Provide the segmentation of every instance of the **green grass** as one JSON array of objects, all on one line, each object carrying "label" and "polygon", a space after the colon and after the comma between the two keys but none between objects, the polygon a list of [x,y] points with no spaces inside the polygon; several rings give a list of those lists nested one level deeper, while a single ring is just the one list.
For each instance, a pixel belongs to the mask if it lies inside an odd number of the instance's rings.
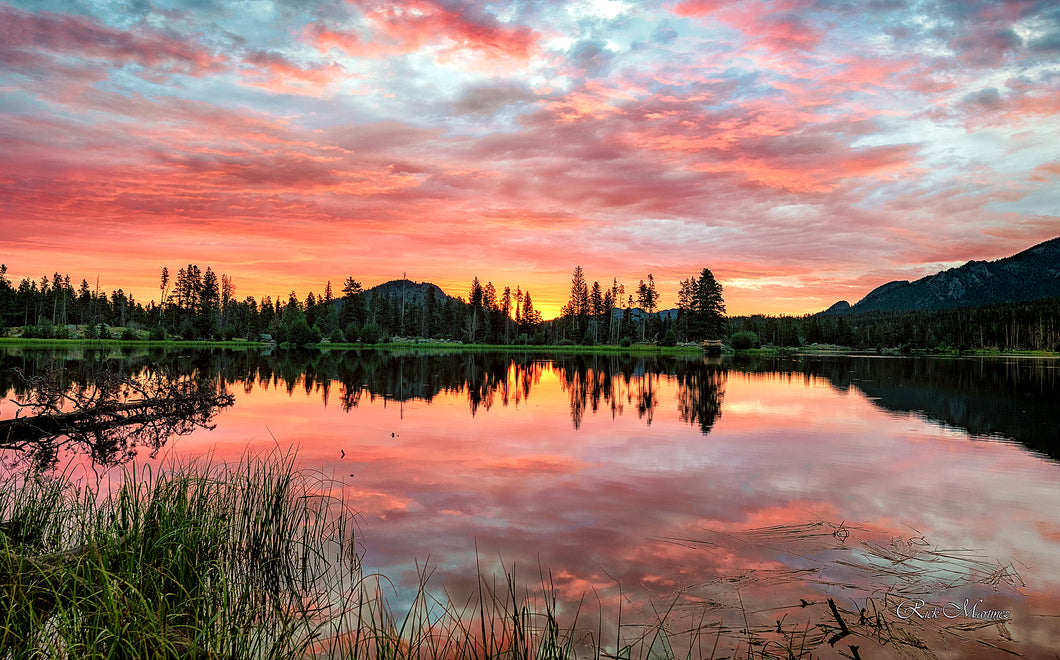
[{"label": "green grass", "polygon": [[[384,576],[366,573],[354,547],[355,514],[342,502],[336,483],[295,469],[294,454],[277,453],[261,458],[249,457],[235,465],[183,464],[156,472],[128,470],[121,485],[105,492],[78,486],[63,474],[26,476],[9,472],[0,483],[0,659],[144,658],[220,658],[231,659],[334,658],[338,660],[484,660],[491,657],[512,660],[636,658],[675,659],[660,625],[604,624],[605,617],[584,615],[580,604],[560,604],[549,573],[541,570],[540,587],[529,589],[516,584],[514,567],[499,578],[480,575],[476,592],[460,595],[428,587],[430,572],[423,568],[410,610],[397,612],[391,604],[392,586]],[[717,644],[717,626],[680,633],[691,646]]]},{"label": "green grass", "polygon": [[254,342],[243,340],[211,341],[197,340],[133,340],[80,338],[72,339],[24,339],[20,337],[1,337],[0,345],[13,345],[23,347],[95,346],[103,345],[108,347],[115,346],[158,347],[224,348],[242,348],[263,346],[264,342]]},{"label": "green grass", "polygon": [[322,552],[349,536],[349,514],[332,515],[334,501],[314,495],[318,487],[293,469],[293,455],[277,455],[264,459],[248,459],[235,466],[184,465],[155,475],[130,473],[116,492],[100,494],[76,487],[65,477],[37,475],[21,481],[12,474],[0,488],[0,658],[299,658],[309,648],[320,624],[309,609],[332,563]]},{"label": "green grass", "polygon": [[369,344],[342,343],[315,344],[311,347],[323,350],[357,350],[364,349],[408,352],[427,351],[434,353],[441,352],[490,352],[552,354],[599,354],[603,353],[669,355],[694,354],[702,353],[700,346],[681,346],[667,347],[649,344],[634,344],[628,347],[609,345],[521,345],[466,344],[437,342],[422,342],[420,343],[391,343]]}]

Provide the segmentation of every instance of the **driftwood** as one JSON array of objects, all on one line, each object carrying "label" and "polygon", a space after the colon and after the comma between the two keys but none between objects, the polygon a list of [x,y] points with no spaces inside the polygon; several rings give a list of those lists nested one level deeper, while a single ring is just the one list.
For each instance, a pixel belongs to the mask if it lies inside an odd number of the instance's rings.
[{"label": "driftwood", "polygon": [[197,428],[213,428],[208,424],[220,409],[232,405],[235,397],[221,391],[210,381],[174,377],[163,371],[138,375],[124,375],[104,370],[90,383],[72,386],[66,382],[62,370],[53,370],[34,377],[21,375],[27,387],[27,396],[12,401],[20,409],[14,418],[0,421],[0,449],[15,450],[31,455],[39,463],[55,462],[59,447],[75,445],[87,450],[98,463],[109,464],[130,458],[138,445],[158,450],[170,436],[185,434]]}]

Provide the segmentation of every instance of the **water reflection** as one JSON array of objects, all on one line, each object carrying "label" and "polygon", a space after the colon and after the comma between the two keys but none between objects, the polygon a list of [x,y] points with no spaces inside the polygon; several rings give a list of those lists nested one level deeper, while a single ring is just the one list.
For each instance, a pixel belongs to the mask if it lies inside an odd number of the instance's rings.
[{"label": "water reflection", "polygon": [[195,375],[176,374],[159,367],[132,368],[120,360],[107,361],[91,356],[83,366],[68,371],[65,364],[52,362],[30,374],[17,367],[4,372],[13,380],[11,388],[16,394],[10,400],[15,415],[0,419],[0,448],[13,463],[32,464],[38,469],[55,467],[62,451],[88,454],[94,464],[105,466],[122,464],[135,457],[140,447],[146,447],[154,454],[172,437],[186,435],[200,428],[211,428],[210,423],[221,409],[233,405],[234,397],[218,387],[215,381]]},{"label": "water reflection", "polygon": [[105,356],[96,352],[56,354],[45,350],[3,354],[0,388],[23,398],[27,394],[25,385],[13,376],[18,370],[39,374],[63,364],[72,374],[71,385],[95,378],[105,362],[119,363],[125,371],[153,371],[165,368],[194,378],[209,378],[249,395],[257,388],[319,395],[325,407],[335,400],[348,413],[364,401],[431,402],[439,395],[465,394],[471,416],[497,405],[519,405],[527,401],[545,370],[556,373],[569,399],[571,423],[576,430],[582,426],[586,412],[609,411],[613,418],[630,409],[649,426],[661,402],[658,395],[660,378],[677,380],[677,406],[681,419],[708,434],[721,414],[728,368],[718,359],[698,357],[659,359],[651,357],[612,354],[547,357],[532,354],[499,352],[428,354],[351,351],[324,353],[317,351],[286,351],[278,352],[189,350],[174,352],[128,349]]},{"label": "water reflection", "polygon": [[[250,395],[256,388],[319,396],[326,407],[335,401],[347,413],[365,401],[432,401],[440,395],[465,395],[471,416],[495,406],[518,406],[528,401],[546,369],[555,373],[568,397],[572,427],[580,429],[587,413],[619,416],[629,410],[650,426],[660,405],[660,378],[676,382],[676,408],[680,419],[708,435],[721,415],[729,369],[750,373],[801,375],[804,379],[823,378],[838,392],[857,390],[882,409],[901,414],[914,414],[963,431],[974,437],[1012,439],[1052,458],[1060,460],[1060,418],[1054,402],[1060,391],[1060,366],[1055,361],[1020,358],[887,358],[840,356],[753,357],[730,360],[698,357],[662,358],[613,354],[553,356],[501,352],[424,354],[375,351],[250,351],[183,350],[176,352],[123,348],[104,353],[91,350],[6,350],[0,354],[0,390],[24,399],[28,392],[20,371],[32,377],[61,366],[73,389],[86,387],[117,363],[123,373],[152,372],[162,369],[191,378],[208,379]],[[0,411],[0,417],[13,415],[10,409]]]},{"label": "water reflection", "polygon": [[[1060,488],[1056,465],[1007,442],[972,442],[962,429],[990,423],[992,436],[1016,437],[1028,422],[1026,442],[1055,443],[1056,370],[1030,362],[931,361],[852,358],[717,361],[601,355],[314,353],[131,353],[121,355],[128,365],[160,363],[218,379],[243,395],[220,416],[217,431],[180,439],[179,455],[231,460],[247,448],[297,445],[304,465],[343,478],[342,490],[360,513],[364,563],[403,589],[415,588],[421,563],[428,558],[439,585],[458,598],[476,593],[478,571],[522,567],[522,584],[534,586],[542,568],[550,571],[563,601],[574,608],[586,594],[597,594],[613,618],[622,603],[624,621],[672,612],[674,630],[691,621],[719,622],[720,656],[744,656],[752,636],[759,644],[812,630],[814,656],[840,657],[822,632],[833,619],[826,598],[834,598],[851,628],[871,634],[856,610],[876,606],[906,638],[974,650],[981,640],[1033,657],[1060,644],[1047,616],[1060,610]],[[982,599],[991,607],[1015,612],[1007,626],[957,630],[962,640],[920,622],[895,622],[893,597],[909,592],[929,603]],[[45,368],[58,359],[79,370],[80,355],[5,355],[3,375],[12,367]],[[978,419],[991,397],[1001,398],[1000,412],[1018,404],[1033,420]],[[861,638],[863,657],[887,657],[920,651]]]},{"label": "water reflection", "polygon": [[755,358],[734,360],[733,368],[752,373],[788,373],[827,380],[837,391],[858,390],[874,404],[890,412],[915,415],[965,432],[976,438],[1014,440],[1050,458],[1060,460],[1060,408],[1055,404],[1060,397],[1060,362],[1054,359],[1019,358],[882,358],[858,356],[838,356],[820,357],[799,356],[783,358]]}]

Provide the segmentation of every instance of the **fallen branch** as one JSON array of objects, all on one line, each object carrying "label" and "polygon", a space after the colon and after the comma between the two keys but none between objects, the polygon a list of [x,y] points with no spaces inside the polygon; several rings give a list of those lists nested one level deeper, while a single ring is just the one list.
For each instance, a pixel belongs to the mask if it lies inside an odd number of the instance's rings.
[{"label": "fallen branch", "polygon": [[210,381],[175,378],[163,370],[141,376],[121,375],[108,371],[98,374],[92,384],[73,387],[65,382],[61,370],[52,370],[35,377],[21,375],[27,386],[29,393],[24,400],[14,400],[19,409],[14,419],[0,420],[0,449],[16,450],[32,455],[39,464],[54,463],[59,446],[74,445],[87,449],[97,463],[108,464],[131,458],[137,446],[147,446],[157,451],[171,436],[186,434],[197,428],[213,428],[208,424],[219,410],[234,403],[233,395],[222,392]]}]

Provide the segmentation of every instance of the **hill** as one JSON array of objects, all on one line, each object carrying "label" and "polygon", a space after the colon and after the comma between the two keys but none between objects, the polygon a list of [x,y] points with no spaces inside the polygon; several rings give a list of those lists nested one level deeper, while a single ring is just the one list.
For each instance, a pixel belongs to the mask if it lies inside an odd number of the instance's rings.
[{"label": "hill", "polygon": [[936,311],[961,307],[976,307],[1034,300],[1060,296],[1060,237],[1037,245],[1012,256],[993,261],[971,261],[959,267],[950,269],[913,281],[893,281],[876,288],[854,305],[848,305],[842,300],[821,314],[836,314],[866,312]]},{"label": "hill", "polygon": [[407,304],[417,303],[423,304],[429,292],[433,292],[439,305],[443,304],[449,296],[438,286],[429,282],[414,282],[407,279],[402,280],[392,280],[365,290],[366,300],[370,303],[373,298],[377,296],[394,300],[401,300],[403,295]]}]

